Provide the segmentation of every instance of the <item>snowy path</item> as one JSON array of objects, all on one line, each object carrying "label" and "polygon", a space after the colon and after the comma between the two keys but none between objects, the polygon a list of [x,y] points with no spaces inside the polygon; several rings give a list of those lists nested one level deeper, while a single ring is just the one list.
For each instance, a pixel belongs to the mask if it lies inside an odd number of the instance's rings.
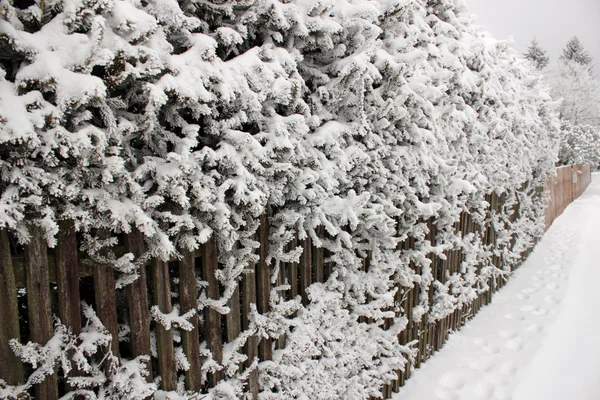
[{"label": "snowy path", "polygon": [[600,175],[595,175],[587,191],[567,209],[552,225],[529,258],[515,273],[506,286],[495,296],[492,304],[484,309],[459,332],[452,335],[444,348],[422,366],[393,399],[398,400],[529,400],[600,399],[600,292],[596,289],[600,278],[600,261],[594,253],[600,248]]}]

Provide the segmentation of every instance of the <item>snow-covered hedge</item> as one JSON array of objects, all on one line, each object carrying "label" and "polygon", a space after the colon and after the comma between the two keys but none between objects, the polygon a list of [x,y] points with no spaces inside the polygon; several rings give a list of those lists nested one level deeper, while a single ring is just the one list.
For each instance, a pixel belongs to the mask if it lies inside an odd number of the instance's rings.
[{"label": "snow-covered hedge", "polygon": [[[221,306],[232,294],[246,265],[256,259],[254,238],[260,214],[270,215],[270,260],[275,278],[280,263],[299,259],[299,251],[285,251],[295,232],[328,249],[334,272],[327,282],[310,287],[311,304],[304,308],[297,300],[280,305],[256,327],[266,332],[288,331],[286,347],[260,366],[263,398],[365,398],[378,392],[404,364],[410,349],[398,344],[397,334],[405,327],[405,318],[399,317],[389,330],[383,328],[382,317],[392,317],[396,285],[429,287],[434,284],[428,254],[461,248],[467,256],[451,287],[439,283],[435,298],[449,306],[434,305],[423,295],[415,311],[434,322],[471,300],[493,274],[505,274],[543,230],[543,197],[535,193],[553,170],[557,155],[557,122],[552,103],[538,77],[507,43],[497,41],[475,26],[462,0],[230,0],[68,0],[31,3],[6,0],[0,3],[0,228],[9,228],[22,242],[28,241],[28,224],[33,221],[43,229],[49,244],[54,245],[59,219],[73,219],[80,231],[106,227],[118,234],[139,227],[153,256],[168,259],[180,249],[195,249],[215,234],[224,267],[218,277],[224,288]],[[459,236],[452,226],[467,209],[480,224],[496,223],[500,243],[515,244],[504,249],[505,271],[477,267],[490,265],[491,253],[478,235]],[[502,213],[489,218],[485,193],[503,193],[507,203]],[[438,234],[435,248],[425,238],[429,218],[434,218]],[[416,238],[415,250],[402,253],[396,245],[408,237]],[[230,377],[232,394],[242,389],[234,368]],[[367,251],[371,252],[369,271],[360,269]],[[320,239],[314,229],[324,225],[328,239]],[[514,223],[510,218],[517,201],[519,213]],[[419,266],[420,275],[409,267],[411,261]],[[375,323],[358,323],[361,315]],[[272,292],[272,303],[278,304],[278,293]]]}]

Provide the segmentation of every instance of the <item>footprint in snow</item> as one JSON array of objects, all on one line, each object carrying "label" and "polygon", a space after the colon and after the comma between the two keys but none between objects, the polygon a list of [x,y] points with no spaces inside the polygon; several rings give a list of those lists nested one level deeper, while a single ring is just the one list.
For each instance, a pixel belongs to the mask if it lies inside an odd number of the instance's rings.
[{"label": "footprint in snow", "polygon": [[485,357],[480,358],[469,361],[468,365],[470,369],[484,373],[486,373],[492,370],[494,366],[494,362],[490,359]]},{"label": "footprint in snow", "polygon": [[521,339],[522,338],[517,337],[515,338],[510,340],[505,343],[505,347],[512,350],[519,350],[523,347],[523,343]]},{"label": "footprint in snow", "polygon": [[459,399],[458,394],[450,390],[446,389],[438,389],[436,392],[436,398],[439,400],[457,400]]},{"label": "footprint in snow", "polygon": [[529,324],[525,329],[525,331],[535,333],[539,333],[543,331],[543,327],[541,325],[535,324]]},{"label": "footprint in snow", "polygon": [[547,314],[547,310],[541,307],[529,305],[528,305],[520,308],[521,311],[526,312],[530,312],[535,315],[543,315]]},{"label": "footprint in snow", "polygon": [[516,295],[517,298],[521,300],[525,300],[530,298],[530,296],[528,294],[520,293]]},{"label": "footprint in snow", "polygon": [[493,397],[492,396],[494,392],[494,386],[489,382],[479,382],[474,386],[473,390],[478,399],[484,400],[488,400]]},{"label": "footprint in snow", "polygon": [[546,315],[548,312],[545,308],[541,307],[538,307],[532,311],[532,314],[540,316],[542,315]]},{"label": "footprint in snow", "polygon": [[509,320],[520,321],[524,320],[524,316],[520,314],[515,314],[507,313],[509,314],[505,314],[505,318]]},{"label": "footprint in snow", "polygon": [[458,390],[462,388],[465,384],[465,375],[458,371],[451,371],[442,375],[439,381],[440,385],[448,389]]},{"label": "footprint in snow", "polygon": [[501,363],[498,369],[499,372],[504,375],[514,375],[517,369],[515,364],[511,361],[506,361],[502,363]]},{"label": "footprint in snow", "polygon": [[518,336],[518,333],[517,333],[513,331],[508,331],[502,330],[498,332],[501,337],[505,339],[512,339]]},{"label": "footprint in snow", "polygon": [[549,295],[544,298],[545,301],[551,304],[556,304],[560,303],[560,299],[557,298],[557,297],[550,295]]},{"label": "footprint in snow", "polygon": [[532,294],[537,292],[539,290],[536,288],[527,288],[520,291],[523,293],[528,294]]},{"label": "footprint in snow", "polygon": [[554,290],[559,288],[559,285],[556,283],[550,283],[546,285],[545,288],[550,290]]}]

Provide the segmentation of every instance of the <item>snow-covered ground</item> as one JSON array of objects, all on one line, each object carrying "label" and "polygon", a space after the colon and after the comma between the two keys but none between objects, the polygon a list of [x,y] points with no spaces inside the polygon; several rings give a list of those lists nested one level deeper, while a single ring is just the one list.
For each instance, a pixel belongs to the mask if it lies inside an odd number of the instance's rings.
[{"label": "snow-covered ground", "polygon": [[527,261],[518,269],[505,287],[495,296],[492,304],[484,309],[459,332],[452,335],[444,348],[422,366],[393,399],[399,400],[529,400],[600,399],[600,292],[596,289],[600,278],[600,258],[596,253],[600,247],[600,174],[594,174],[592,183],[584,194],[567,208],[549,229]]}]

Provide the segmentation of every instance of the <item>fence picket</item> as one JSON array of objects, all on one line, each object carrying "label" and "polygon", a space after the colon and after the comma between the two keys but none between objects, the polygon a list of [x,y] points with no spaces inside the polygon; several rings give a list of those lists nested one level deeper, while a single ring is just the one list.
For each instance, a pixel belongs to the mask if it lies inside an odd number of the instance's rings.
[{"label": "fence picket", "polygon": [[16,284],[10,250],[10,245],[7,231],[3,228],[0,232],[0,304],[3,304],[0,308],[0,378],[11,385],[16,385],[24,382],[24,372],[22,363],[20,359],[16,357],[9,346],[9,340],[14,339],[20,340],[19,321]]},{"label": "fence picket", "polygon": [[[52,338],[53,334],[51,303],[47,259],[47,247],[40,228],[32,225],[30,228],[30,241],[25,247],[25,262],[26,276],[27,298],[29,317],[30,339],[34,342],[44,345]],[[56,373],[47,377],[40,383],[34,386],[35,396],[36,400],[54,400],[58,399],[57,376]]]},{"label": "fence picket", "polygon": [[[182,331],[182,342],[183,350],[190,364],[190,368],[186,371],[185,378],[185,382],[187,390],[199,391],[202,386],[202,380],[200,356],[199,325],[199,319],[197,314],[188,319],[193,327],[190,331]],[[193,252],[185,250],[182,254],[182,258],[179,262],[179,284],[180,310],[182,315],[197,308],[198,291],[196,283],[195,262],[195,256]]]},{"label": "fence picket", "polygon": [[[160,387],[165,391],[176,390],[177,386],[177,379],[172,331],[166,329],[160,322],[155,323],[158,360],[158,371],[161,377]],[[157,258],[152,258],[152,276],[153,298],[154,303],[158,306],[160,313],[167,314],[172,311],[169,270],[167,262]]]},{"label": "fence picket", "polygon": [[[146,271],[145,263],[139,267],[138,274],[138,278],[133,282],[127,286],[126,291],[129,313],[130,333],[131,337],[130,340],[133,357],[144,355],[151,356],[150,327],[150,317],[148,301],[148,295]],[[132,253],[137,261],[144,254],[144,240],[141,232],[136,227],[127,235],[125,235],[125,245],[126,251]],[[146,367],[150,373],[147,378],[149,382],[152,378],[152,367],[150,362],[147,362]]]},{"label": "fence picket", "polygon": [[305,305],[309,304],[308,294],[306,290],[312,283],[312,270],[311,266],[312,262],[312,245],[310,236],[307,236],[301,243],[303,250],[300,258],[299,273],[299,291],[302,297],[302,304]]},{"label": "fence picket", "polygon": [[[259,253],[260,257],[256,267],[257,309],[260,314],[266,314],[269,310],[269,305],[271,285],[271,269],[267,260],[269,249],[269,224],[267,216],[263,214],[260,220],[259,238],[260,244]],[[272,339],[268,338],[262,338],[259,343],[258,355],[261,361],[272,359]]]},{"label": "fence picket", "polygon": [[[252,306],[256,304],[256,271],[254,263],[251,263],[247,271],[242,278],[241,285],[242,294],[241,315],[242,329],[245,330],[249,329],[250,325],[249,317],[252,310]],[[250,368],[252,364],[258,356],[258,337],[255,335],[249,337],[244,347],[244,351],[248,358],[245,363],[245,369]],[[254,368],[249,375],[246,388],[249,394],[251,394],[253,399],[257,399],[259,390],[258,381],[258,369]]]}]

